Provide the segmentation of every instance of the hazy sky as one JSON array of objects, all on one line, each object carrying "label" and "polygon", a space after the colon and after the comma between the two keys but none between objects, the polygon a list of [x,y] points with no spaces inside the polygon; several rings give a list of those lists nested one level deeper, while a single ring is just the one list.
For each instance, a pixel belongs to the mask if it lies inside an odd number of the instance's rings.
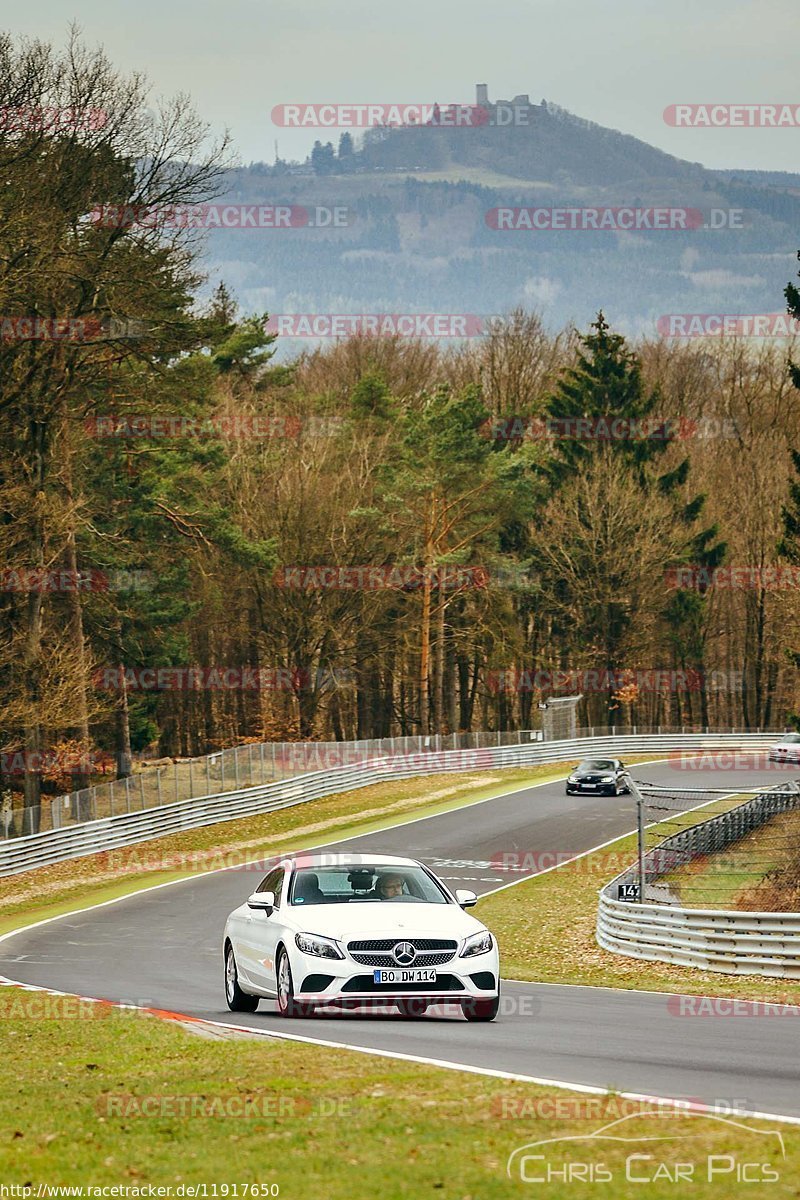
[{"label": "hazy sky", "polygon": [[[144,70],[157,93],[190,92],[201,114],[216,126],[229,125],[242,161],[273,160],[275,138],[283,158],[304,157],[318,133],[275,128],[270,116],[273,105],[290,102],[472,102],[475,82],[488,83],[491,99],[526,92],[537,102],[544,97],[597,122],[634,135],[676,155],[711,166],[800,170],[800,129],[674,129],[664,124],[663,109],[674,102],[800,103],[800,5],[797,0],[673,0],[669,4],[652,0],[505,0],[494,7],[484,0],[280,0],[229,0],[225,3],[173,0],[40,0],[27,6],[0,0],[1,26],[7,30],[63,43],[70,19],[78,21],[88,42],[101,42],[120,68]],[[339,130],[321,136],[338,141]]]}]

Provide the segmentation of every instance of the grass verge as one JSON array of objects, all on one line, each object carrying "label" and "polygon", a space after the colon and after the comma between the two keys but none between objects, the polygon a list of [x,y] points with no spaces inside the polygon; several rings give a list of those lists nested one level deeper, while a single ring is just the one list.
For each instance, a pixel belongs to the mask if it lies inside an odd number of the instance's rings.
[{"label": "grass verge", "polygon": [[631,834],[580,858],[480,900],[475,912],[499,938],[503,976],[508,978],[556,983],[735,997],[793,1004],[800,1004],[800,983],[764,977],[740,977],[629,958],[606,951],[597,944],[595,934],[599,889],[636,858],[636,836]]},{"label": "grass verge", "polygon": [[[640,1105],[613,1097],[595,1097],[304,1044],[255,1039],[205,1040],[172,1023],[103,1007],[94,1013],[41,1008],[41,994],[1,989],[0,1018],[6,1046],[15,1048],[0,1058],[0,1183],[39,1190],[39,1186],[122,1187],[133,1197],[150,1185],[171,1189],[161,1195],[179,1196],[205,1184],[207,1196],[261,1195],[273,1184],[282,1200],[349,1200],[364,1190],[385,1200],[440,1196],[449,1200],[499,1200],[520,1195],[520,1178],[506,1178],[507,1157],[518,1147],[547,1138],[586,1137],[622,1115],[627,1143],[558,1143],[532,1149],[546,1160],[526,1164],[529,1176],[575,1163],[579,1179],[568,1187],[570,1197],[637,1195],[641,1185],[626,1182],[626,1158],[636,1152],[654,1156],[636,1163],[635,1175],[660,1178],[645,1188],[650,1200],[674,1200],[676,1163],[691,1163],[694,1177],[692,1196],[754,1195],[753,1183],[736,1183],[734,1163],[755,1162],[759,1173],[774,1172],[782,1186],[769,1194],[790,1194],[800,1173],[800,1129],[740,1118],[738,1126],[716,1117],[667,1114],[642,1117]],[[554,1199],[567,1193],[562,1174],[536,1190]],[[588,1170],[606,1180],[581,1182]],[[656,1135],[669,1139],[654,1145],[642,1139]],[[707,1181],[710,1155],[716,1176]]]},{"label": "grass verge", "polygon": [[680,893],[681,903],[687,906],[763,912],[796,912],[800,910],[800,864],[797,859],[800,842],[800,811],[790,811],[773,818],[719,853],[704,855],[670,873],[665,881]]}]

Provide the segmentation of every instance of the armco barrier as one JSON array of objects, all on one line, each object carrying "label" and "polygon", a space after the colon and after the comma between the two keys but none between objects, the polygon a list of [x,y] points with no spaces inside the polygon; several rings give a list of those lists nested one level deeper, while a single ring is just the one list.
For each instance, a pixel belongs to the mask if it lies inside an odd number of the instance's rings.
[{"label": "armco barrier", "polygon": [[[738,975],[753,974],[800,980],[800,913],[701,909],[648,901],[649,882],[642,901],[622,901],[615,898],[618,885],[638,880],[638,867],[628,868],[600,890],[596,936],[600,947],[625,956]],[[705,853],[719,851],[775,815],[799,807],[800,790],[794,780],[756,796],[733,809],[667,838],[645,856],[645,877],[652,880],[647,868],[655,866],[654,876],[665,873],[657,868],[658,862],[680,861]]]},{"label": "armco barrier", "polygon": [[383,756],[367,761],[298,776],[280,782],[124,814],[0,842],[0,876],[14,874],[59,861],[131,845],[168,834],[247,816],[276,810],[390,779],[400,779],[447,771],[465,771],[574,761],[578,758],[600,754],[617,756],[666,753],[675,750],[762,750],[776,741],[777,733],[743,734],[646,734],[576,739],[439,752]]},{"label": "armco barrier", "polygon": [[693,967],[734,975],[753,974],[800,979],[800,913],[749,913],[736,911],[688,909],[616,900],[601,892],[596,941],[605,949],[634,958]]}]

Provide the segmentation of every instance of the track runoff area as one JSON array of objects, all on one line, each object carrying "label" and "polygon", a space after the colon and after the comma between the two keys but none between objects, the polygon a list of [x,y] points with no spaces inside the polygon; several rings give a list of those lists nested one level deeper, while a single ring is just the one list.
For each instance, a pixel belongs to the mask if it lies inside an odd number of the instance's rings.
[{"label": "track runoff area", "polygon": [[[229,1013],[224,1000],[221,943],[225,917],[257,886],[265,868],[251,864],[198,875],[44,922],[0,939],[0,974],[9,982],[130,1005],[154,1008],[262,1036],[313,1042],[493,1075],[600,1093],[613,1089],[632,1097],[691,1097],[701,1104],[716,1105],[720,1097],[736,1098],[738,1111],[800,1121],[800,1092],[796,1069],[800,1024],[786,1019],[702,1020],[700,1007],[669,994],[503,980],[501,1011],[495,1023],[476,1027],[446,1006],[433,1007],[424,1018],[408,1022],[391,1010],[347,1013],[326,1010],[305,1021],[287,1021],[276,1015],[273,1003],[263,1000],[256,1014]],[[636,828],[635,806],[631,796],[565,796],[563,780],[525,787],[436,816],[418,818],[379,832],[324,844],[326,849],[395,854],[422,860],[450,885],[488,895],[609,843]],[[736,792],[796,778],[798,767],[743,769],[737,761],[699,756],[640,763],[631,771],[636,780],[677,790],[710,788]],[[737,1013],[748,1013],[747,1002],[737,1001]]]}]

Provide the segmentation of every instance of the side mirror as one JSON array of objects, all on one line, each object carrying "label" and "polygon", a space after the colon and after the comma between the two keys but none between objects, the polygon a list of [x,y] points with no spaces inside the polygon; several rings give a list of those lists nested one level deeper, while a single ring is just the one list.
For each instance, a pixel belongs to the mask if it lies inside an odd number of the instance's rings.
[{"label": "side mirror", "polygon": [[479,897],[473,891],[460,889],[455,892],[456,901],[462,909],[475,906]]},{"label": "side mirror", "polygon": [[264,892],[256,892],[250,895],[247,901],[248,908],[265,911],[268,916],[275,909],[275,895],[271,890]]}]

